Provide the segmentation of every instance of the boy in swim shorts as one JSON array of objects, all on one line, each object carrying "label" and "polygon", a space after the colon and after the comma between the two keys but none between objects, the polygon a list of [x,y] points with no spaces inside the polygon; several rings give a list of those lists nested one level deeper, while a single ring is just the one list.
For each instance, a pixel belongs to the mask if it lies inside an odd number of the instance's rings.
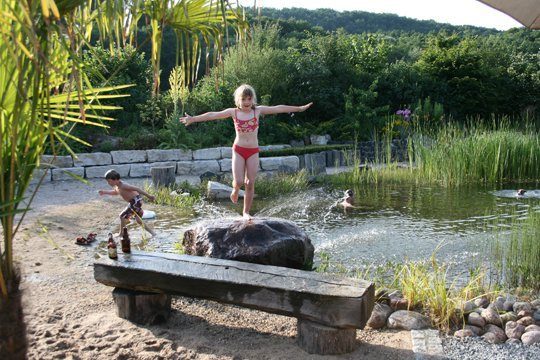
[{"label": "boy in swim shorts", "polygon": [[143,213],[142,206],[142,194],[151,201],[155,201],[155,197],[149,194],[143,190],[137,187],[124,182],[120,178],[120,174],[114,170],[110,170],[105,173],[105,178],[107,182],[114,190],[98,190],[99,195],[120,195],[124,200],[128,202],[128,206],[120,213],[120,230],[118,236],[120,236],[121,231],[128,223],[131,217],[135,215],[135,220],[147,231],[154,237],[155,233],[153,230],[143,223],[142,218]]}]

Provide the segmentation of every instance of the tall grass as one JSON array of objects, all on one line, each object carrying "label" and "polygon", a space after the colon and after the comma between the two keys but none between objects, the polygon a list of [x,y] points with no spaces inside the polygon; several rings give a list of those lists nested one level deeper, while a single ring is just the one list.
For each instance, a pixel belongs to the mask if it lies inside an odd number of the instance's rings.
[{"label": "tall grass", "polygon": [[448,265],[439,262],[436,258],[437,247],[433,253],[430,259],[426,261],[403,261],[402,263],[388,262],[376,266],[372,264],[362,270],[358,269],[349,270],[343,264],[332,261],[329,254],[323,252],[319,253],[318,272],[324,272],[344,274],[364,279],[375,283],[377,288],[387,288],[399,290],[410,304],[410,308],[421,308],[424,313],[429,316],[433,324],[438,328],[447,332],[452,326],[461,322],[465,302],[483,295],[492,294],[491,290],[488,286],[486,272],[478,268],[469,269],[469,275],[467,279],[459,281],[456,279],[450,280]]},{"label": "tall grass", "polygon": [[441,128],[427,146],[425,136],[419,135],[412,138],[414,153],[414,160],[418,168],[418,177],[427,182],[438,182],[448,186],[456,186],[469,183],[497,183],[505,181],[516,181],[525,182],[538,179],[540,175],[540,138],[538,132],[529,126],[522,131],[511,127],[504,123],[490,126],[480,125],[474,125],[467,127],[461,127],[454,124],[448,124]]},{"label": "tall grass", "polygon": [[499,183],[505,181],[528,182],[540,179],[540,137],[538,132],[533,126],[525,126],[523,130],[512,127],[503,122],[499,124],[484,125],[479,123],[466,126],[450,123],[446,124],[431,136],[418,132],[409,137],[407,152],[409,160],[409,168],[403,168],[396,162],[391,160],[391,139],[384,138],[382,147],[376,147],[375,161],[366,167],[361,167],[361,159],[355,154],[349,161],[353,167],[352,171],[328,176],[325,181],[332,185],[347,185],[401,183],[431,184],[435,183],[447,186],[457,186],[476,183]]},{"label": "tall grass", "polygon": [[[196,203],[201,199],[200,192],[201,190],[186,183],[183,183],[179,185],[171,187],[163,187],[155,188],[146,183],[144,187],[147,192],[155,196],[155,203],[159,205],[164,205],[185,210],[191,210]],[[181,195],[186,189],[189,195]],[[176,190],[176,194],[172,192]]]},{"label": "tall grass", "polygon": [[265,178],[263,177],[258,178],[255,184],[255,193],[260,196],[264,197],[279,196],[279,195],[291,193],[307,189],[309,185],[308,176],[305,169],[293,174],[280,174],[270,177]]},{"label": "tall grass", "polygon": [[510,231],[498,229],[496,235],[496,240],[491,250],[496,266],[500,272],[501,276],[501,285],[508,287],[521,287],[519,288],[540,291],[540,211],[537,209],[529,209],[528,215],[524,220],[516,218],[511,222]]}]

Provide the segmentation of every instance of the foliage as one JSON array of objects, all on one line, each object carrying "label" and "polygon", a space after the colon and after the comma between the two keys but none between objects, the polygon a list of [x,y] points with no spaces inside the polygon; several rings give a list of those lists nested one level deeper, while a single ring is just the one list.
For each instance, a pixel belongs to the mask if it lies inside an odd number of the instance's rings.
[{"label": "foliage", "polygon": [[[98,114],[100,110],[113,110],[119,108],[111,105],[99,105],[102,100],[124,97],[120,95],[107,93],[127,87],[121,86],[102,88],[82,87],[83,83],[88,83],[87,79],[78,71],[81,67],[80,44],[85,41],[84,36],[74,30],[78,27],[73,21],[74,17],[84,22],[89,19],[80,14],[82,1],[63,2],[56,4],[52,0],[39,2],[4,1],[0,3],[0,10],[3,20],[0,24],[0,126],[1,147],[0,196],[0,218],[3,230],[3,243],[0,247],[0,295],[7,298],[14,276],[13,241],[35,194],[35,190],[26,193],[31,179],[40,164],[40,159],[47,143],[54,156],[61,147],[72,153],[66,139],[87,143],[70,134],[76,124],[106,127],[103,122],[112,119]],[[60,21],[61,16],[65,16],[65,20]]]},{"label": "foliage", "polygon": [[94,47],[86,50],[83,55],[84,63],[84,71],[88,78],[92,86],[112,86],[126,84],[136,84],[128,90],[129,97],[121,100],[115,100],[114,104],[121,106],[124,110],[117,114],[117,121],[111,126],[111,133],[115,131],[131,124],[138,124],[140,120],[139,112],[136,106],[144,103],[150,98],[150,94],[152,78],[152,69],[150,64],[144,57],[144,55],[128,44],[124,48],[112,49],[106,49],[99,43]]}]

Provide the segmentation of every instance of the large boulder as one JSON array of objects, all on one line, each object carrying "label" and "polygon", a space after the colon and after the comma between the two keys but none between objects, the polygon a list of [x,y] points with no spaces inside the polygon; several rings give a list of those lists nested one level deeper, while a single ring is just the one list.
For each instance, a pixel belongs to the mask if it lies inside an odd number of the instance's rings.
[{"label": "large boulder", "polygon": [[184,233],[183,245],[187,254],[248,262],[253,263],[286,267],[298,269],[311,270],[313,262],[314,248],[309,238],[304,231],[291,221],[274,218],[254,218],[249,221],[242,219],[221,218],[223,219],[208,220],[198,223]]}]

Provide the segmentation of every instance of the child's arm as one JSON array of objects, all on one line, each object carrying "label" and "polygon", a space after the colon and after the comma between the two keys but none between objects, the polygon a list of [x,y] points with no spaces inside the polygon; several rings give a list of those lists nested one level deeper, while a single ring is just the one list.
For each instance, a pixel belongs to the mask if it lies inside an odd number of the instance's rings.
[{"label": "child's arm", "polygon": [[298,112],[302,112],[308,109],[313,103],[312,102],[308,103],[308,104],[300,106],[281,105],[273,106],[258,106],[257,108],[260,112],[261,115],[272,114],[285,113]]},{"label": "child's arm", "polygon": [[147,198],[151,201],[155,201],[155,197],[142,189],[138,187],[125,183],[123,183],[121,188],[132,191],[136,191],[140,194],[141,194]]},{"label": "child's arm", "polygon": [[117,190],[99,190],[98,192],[100,196],[105,195],[118,195],[118,194]]},{"label": "child's arm", "polygon": [[181,122],[187,126],[195,122],[201,122],[220,119],[224,119],[233,116],[234,108],[229,108],[218,112],[209,112],[199,115],[195,116],[191,116],[186,113],[184,117],[180,118],[180,122]]}]

